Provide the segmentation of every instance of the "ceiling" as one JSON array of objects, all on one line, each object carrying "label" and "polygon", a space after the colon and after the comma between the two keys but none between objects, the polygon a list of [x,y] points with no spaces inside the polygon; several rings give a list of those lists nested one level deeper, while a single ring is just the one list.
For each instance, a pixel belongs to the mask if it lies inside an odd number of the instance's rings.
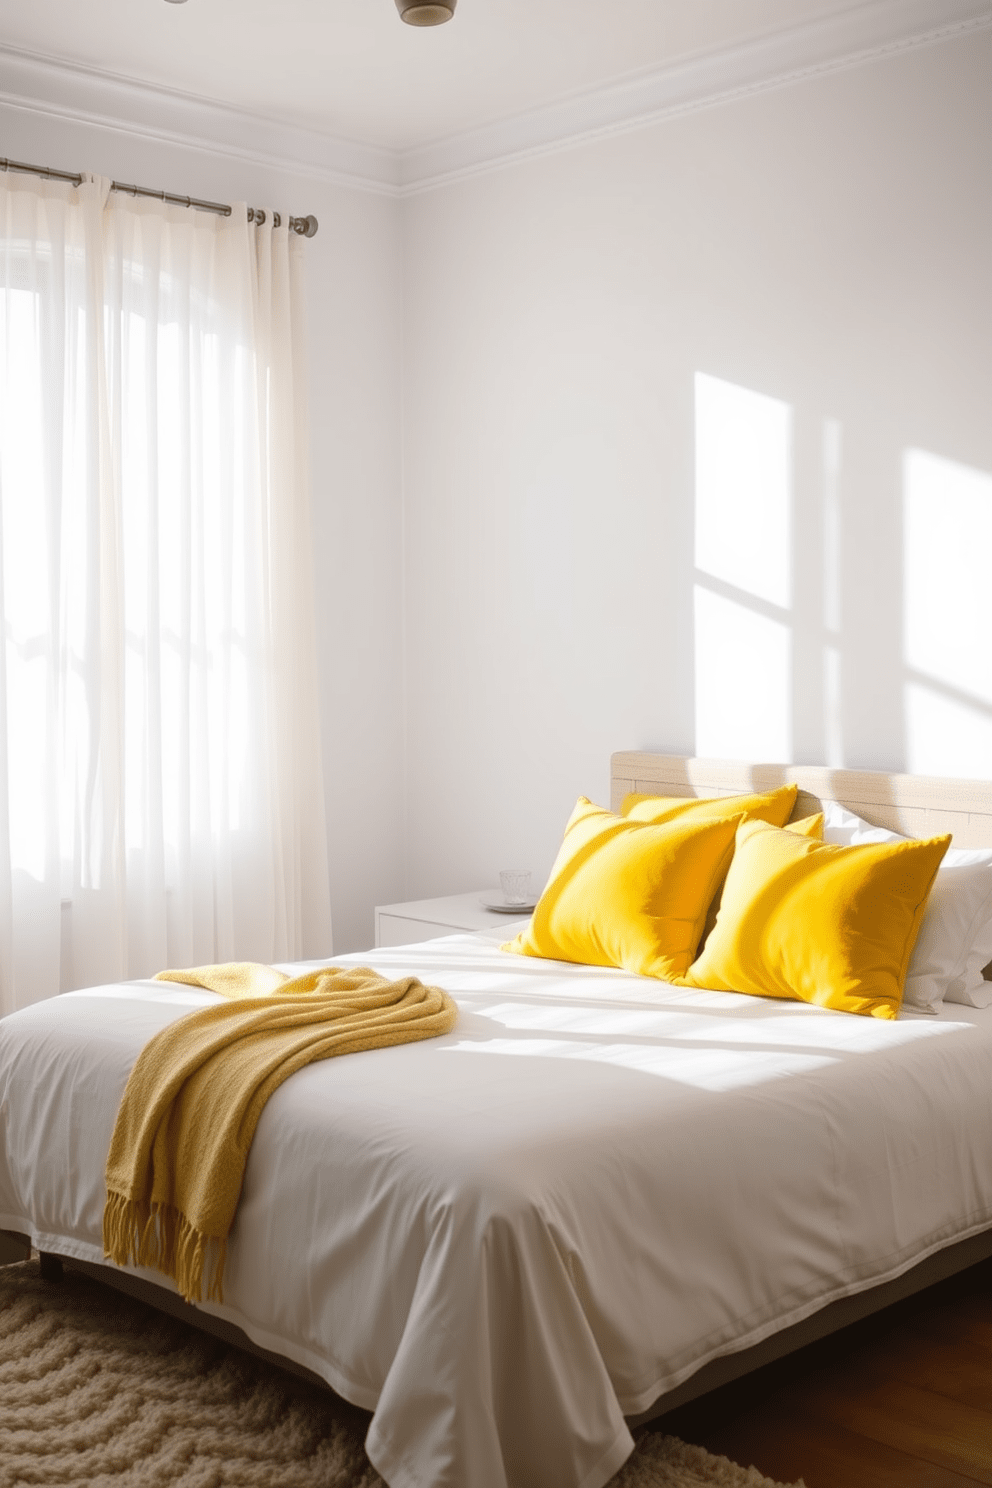
[{"label": "ceiling", "polygon": [[686,57],[729,50],[755,38],[872,7],[829,0],[460,0],[454,20],[438,28],[420,29],[401,24],[392,0],[189,0],[181,5],[159,0],[103,0],[87,5],[75,0],[0,0],[0,46],[189,94],[317,132],[401,153],[610,85],[663,70]]}]

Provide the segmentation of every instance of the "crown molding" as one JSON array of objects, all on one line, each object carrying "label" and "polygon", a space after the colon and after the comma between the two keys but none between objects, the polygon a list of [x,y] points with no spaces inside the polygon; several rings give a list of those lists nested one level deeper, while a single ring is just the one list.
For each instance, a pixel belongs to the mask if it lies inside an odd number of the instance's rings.
[{"label": "crown molding", "polygon": [[0,45],[0,104],[32,112],[244,160],[298,176],[389,196],[409,197],[512,164],[657,123],[665,119],[991,27],[992,0],[868,0],[849,9],[720,50],[702,53],[480,128],[401,153],[336,137],[289,122],[257,116],[218,102]]},{"label": "crown molding", "polygon": [[399,186],[399,158],[396,152],[323,134],[301,126],[248,113],[223,103],[0,45],[0,104],[157,141],[200,149],[305,177],[395,196]]},{"label": "crown molding", "polygon": [[848,10],[719,50],[690,56],[663,69],[635,75],[609,86],[403,153],[400,158],[400,195],[410,196],[515,163],[654,124],[670,118],[902,52],[992,27],[992,0],[870,0]]}]

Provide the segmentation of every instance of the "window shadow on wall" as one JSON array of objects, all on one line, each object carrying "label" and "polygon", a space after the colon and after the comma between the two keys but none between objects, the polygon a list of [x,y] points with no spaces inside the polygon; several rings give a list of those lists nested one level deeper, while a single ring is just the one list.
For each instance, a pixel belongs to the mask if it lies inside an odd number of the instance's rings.
[{"label": "window shadow on wall", "polygon": [[695,468],[692,650],[695,698],[695,753],[702,757],[874,767],[876,760],[861,757],[870,738],[888,766],[926,775],[992,776],[992,610],[986,575],[992,546],[992,475],[918,448],[905,448],[900,471],[880,487],[876,462],[860,476],[873,498],[871,512],[845,511],[844,430],[836,418],[799,426],[790,403],[699,371],[695,376]]},{"label": "window shadow on wall", "polygon": [[904,682],[907,768],[911,773],[956,775],[983,779],[992,775],[992,606],[988,590],[989,556],[992,552],[992,475],[911,447],[903,455],[904,597]]},{"label": "window shadow on wall", "polygon": [[785,761],[791,759],[792,571],[790,557],[792,518],[792,410],[787,403],[699,372],[695,378],[695,517],[693,594],[696,755]]}]

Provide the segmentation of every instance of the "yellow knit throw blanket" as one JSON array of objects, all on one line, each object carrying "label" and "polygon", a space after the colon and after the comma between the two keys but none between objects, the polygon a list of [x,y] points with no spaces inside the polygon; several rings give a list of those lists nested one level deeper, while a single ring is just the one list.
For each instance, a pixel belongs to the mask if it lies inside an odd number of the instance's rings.
[{"label": "yellow knit throw blanket", "polygon": [[158,978],[206,987],[230,1000],[197,1010],[164,1028],[144,1046],[131,1072],[118,1113],[107,1160],[103,1241],[105,1254],[119,1265],[153,1266],[174,1279],[184,1299],[200,1301],[208,1258],[213,1262],[206,1297],[221,1301],[227,1238],[240,1195],[250,1145],[264,1104],[286,1078],[307,1063],[337,1055],[437,1037],[455,1026],[456,1006],[448,994],[409,977],[390,982],[368,968],[349,970],[328,967],[291,979],[273,968],[247,962],[160,973]]}]

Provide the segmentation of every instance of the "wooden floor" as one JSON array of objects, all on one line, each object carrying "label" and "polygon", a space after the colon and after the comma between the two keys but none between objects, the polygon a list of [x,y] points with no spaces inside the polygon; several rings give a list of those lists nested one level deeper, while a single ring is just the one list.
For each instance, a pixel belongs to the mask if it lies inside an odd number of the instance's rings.
[{"label": "wooden floor", "polygon": [[651,1425],[788,1484],[802,1478],[808,1488],[971,1488],[975,1484],[992,1485],[992,1262],[985,1262],[967,1272],[657,1420]]}]

